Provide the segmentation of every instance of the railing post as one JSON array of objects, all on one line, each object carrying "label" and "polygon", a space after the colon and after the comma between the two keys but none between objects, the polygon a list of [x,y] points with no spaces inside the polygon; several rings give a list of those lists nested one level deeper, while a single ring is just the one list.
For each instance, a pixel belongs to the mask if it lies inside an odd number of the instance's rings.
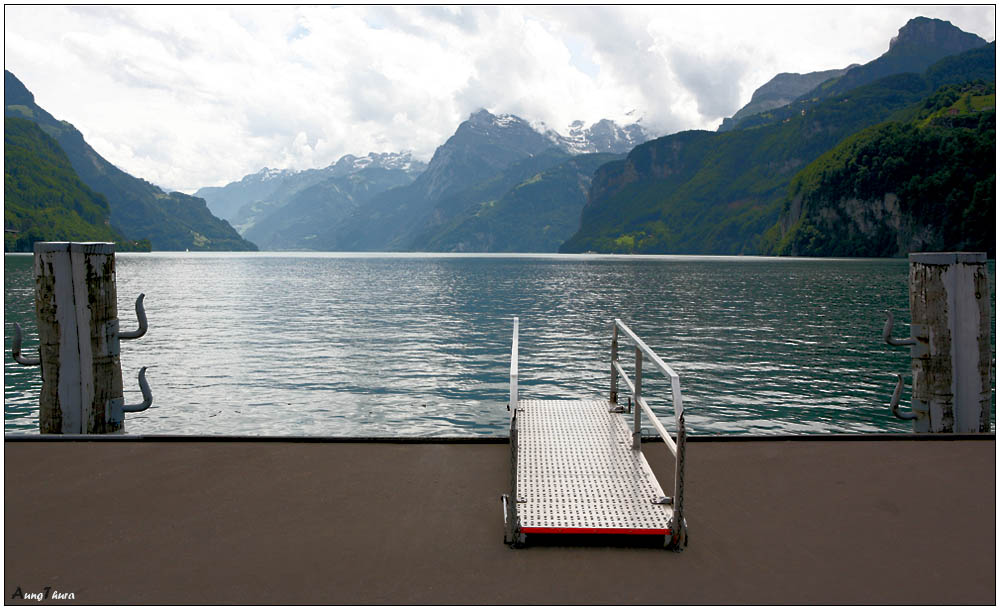
[{"label": "railing post", "polygon": [[618,376],[616,368],[614,366],[618,359],[618,330],[617,321],[612,322],[613,330],[611,346],[611,370],[610,397],[609,399],[612,404],[617,404],[618,396]]},{"label": "railing post", "polygon": [[639,450],[641,443],[641,408],[639,403],[641,396],[642,372],[642,352],[640,348],[636,346],[635,353],[635,372],[633,400],[634,404],[633,439],[633,449]]},{"label": "railing post", "polygon": [[510,394],[508,407],[510,411],[510,420],[512,426],[518,404],[518,378],[519,324],[519,318],[515,316],[513,320],[513,329],[510,370]]}]

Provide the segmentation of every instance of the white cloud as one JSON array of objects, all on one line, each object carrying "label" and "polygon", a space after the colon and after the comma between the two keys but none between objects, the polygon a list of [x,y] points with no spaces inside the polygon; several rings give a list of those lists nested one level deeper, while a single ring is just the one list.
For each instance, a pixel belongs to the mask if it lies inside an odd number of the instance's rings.
[{"label": "white cloud", "polygon": [[300,168],[324,166],[346,153],[409,150],[426,160],[468,114],[482,106],[563,129],[573,120],[624,119],[631,109],[659,134],[694,128],[711,129],[749,100],[751,93],[778,72],[804,72],[866,62],[884,52],[892,35],[911,17],[923,15],[951,20],[956,25],[992,41],[996,18],[992,6],[684,7],[361,7],[98,7],[6,6],[5,11],[5,65],[35,93],[38,103],[57,117],[74,123],[99,152],[128,172],[166,186],[191,191],[201,186],[223,184],[265,166]]}]

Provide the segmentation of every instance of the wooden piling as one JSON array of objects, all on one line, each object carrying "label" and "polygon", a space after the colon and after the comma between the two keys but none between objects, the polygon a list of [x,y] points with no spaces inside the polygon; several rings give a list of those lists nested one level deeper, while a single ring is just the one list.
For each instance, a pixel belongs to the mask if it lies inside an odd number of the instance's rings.
[{"label": "wooden piling", "polygon": [[909,295],[913,335],[919,341],[911,350],[913,379],[912,410],[917,414],[913,429],[918,432],[990,432],[991,414],[991,325],[989,284],[985,253],[959,253],[910,253]]},{"label": "wooden piling", "polygon": [[116,289],[114,243],[37,242],[34,249],[35,298],[42,372],[39,419],[41,434],[96,434],[120,431],[122,424],[109,421],[111,400],[123,401]]}]

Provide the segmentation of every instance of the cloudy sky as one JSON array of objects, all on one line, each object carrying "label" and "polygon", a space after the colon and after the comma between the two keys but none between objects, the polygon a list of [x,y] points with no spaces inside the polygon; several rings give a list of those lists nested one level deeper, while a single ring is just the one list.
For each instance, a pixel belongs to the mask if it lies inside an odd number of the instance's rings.
[{"label": "cloudy sky", "polygon": [[899,28],[914,16],[938,17],[991,41],[995,40],[994,6],[674,7],[360,7],[101,7],[5,6],[5,65],[35,94],[37,103],[59,118],[72,122],[98,152],[122,169],[168,188],[192,192],[201,186],[222,185],[265,167],[300,169],[325,166],[344,155],[409,150],[425,161],[471,112],[484,107],[495,113],[512,113],[563,131],[572,120],[637,120],[659,136],[687,129],[712,129],[747,102],[755,89],[780,72],[808,72],[867,62],[884,52]]}]

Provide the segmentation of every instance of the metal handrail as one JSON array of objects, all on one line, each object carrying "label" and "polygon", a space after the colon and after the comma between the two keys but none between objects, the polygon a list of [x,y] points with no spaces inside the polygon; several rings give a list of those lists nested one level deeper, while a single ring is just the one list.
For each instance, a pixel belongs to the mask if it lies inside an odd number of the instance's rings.
[{"label": "metal handrail", "polygon": [[511,353],[510,376],[510,401],[508,405],[511,415],[513,419],[518,403],[518,350],[519,318],[514,316],[513,335]]},{"label": "metal handrail", "polygon": [[[672,399],[677,421],[679,428],[683,423],[683,401],[680,389],[679,375],[667,364],[640,338],[626,325],[619,319],[615,319],[613,327],[612,350],[612,359],[611,402],[617,403],[617,385],[619,375],[628,388],[639,408],[646,411],[656,429],[676,458],[676,444],[671,436],[661,424],[646,401],[641,395],[641,383],[642,355],[647,357],[671,380]],[[619,329],[636,345],[637,383],[633,383],[622,367],[618,359],[618,333]],[[639,409],[636,409],[636,419],[639,420]]]},{"label": "metal handrail", "polygon": [[[613,360],[612,363],[613,369],[622,377],[622,381],[626,384],[631,394],[635,394],[635,389],[628,376],[623,369],[620,364],[617,360]],[[616,398],[611,401],[616,403]]]},{"label": "metal handrail", "polygon": [[[683,537],[686,546],[686,522],[683,516],[683,498],[686,434],[683,401],[681,393],[679,375],[668,365],[622,321],[616,318],[613,324],[611,351],[611,369],[610,402],[617,405],[619,376],[628,388],[634,402],[633,439],[633,448],[637,451],[641,451],[641,413],[645,413],[675,459],[675,476],[674,495],[670,501],[673,508],[671,546],[677,549]],[[643,356],[645,356],[670,379],[672,399],[677,429],[676,439],[671,436],[642,395]],[[635,346],[635,379],[631,381],[618,360],[618,347],[619,329]]]},{"label": "metal handrail", "polygon": [[673,455],[676,457],[678,449],[676,443],[669,433],[659,420],[646,401],[644,397],[638,397],[637,402],[650,419],[653,426],[657,431]]},{"label": "metal handrail", "polygon": [[680,389],[679,375],[668,365],[641,339],[626,325],[619,319],[615,319],[614,323],[615,331],[615,340],[617,337],[617,331],[619,328],[631,339],[638,349],[644,354],[666,375],[670,378],[671,384],[673,404],[675,411],[675,416],[678,417],[683,414],[683,402]]}]

